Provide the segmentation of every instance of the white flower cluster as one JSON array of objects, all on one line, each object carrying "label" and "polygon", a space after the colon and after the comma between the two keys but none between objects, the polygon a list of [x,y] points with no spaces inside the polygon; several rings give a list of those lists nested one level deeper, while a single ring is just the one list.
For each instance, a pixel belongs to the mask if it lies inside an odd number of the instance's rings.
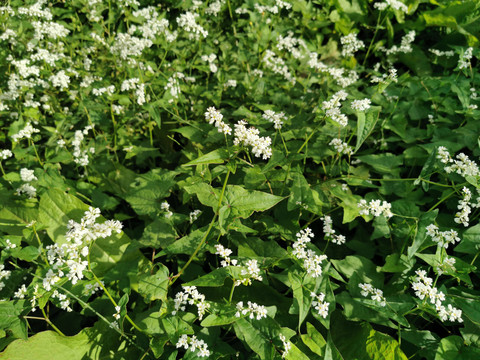
[{"label": "white flower cluster", "polygon": [[72,312],[72,308],[70,306],[70,301],[65,294],[62,294],[60,293],[56,290],[55,289],[51,296],[53,299],[57,298],[60,304],[60,307],[68,312]]},{"label": "white flower cluster", "polygon": [[251,279],[259,281],[263,281],[263,277],[260,274],[260,269],[257,260],[248,260],[245,265],[246,266],[239,265],[237,259],[231,259],[230,256],[232,254],[232,250],[227,248],[220,244],[215,245],[216,251],[215,255],[220,255],[224,259],[220,263],[222,267],[233,266],[241,267],[245,267],[248,269],[242,269],[240,275],[243,277],[240,279],[234,279],[234,286],[238,286],[242,284],[246,286],[251,285]]},{"label": "white flower cluster", "polygon": [[135,57],[140,56],[145,48],[150,48],[153,44],[152,40],[144,38],[133,36],[127,33],[118,33],[115,38],[113,46],[111,46],[110,51],[115,55],[119,55],[122,60],[129,60],[130,57]]},{"label": "white flower cluster", "polygon": [[[78,223],[73,220],[69,220],[65,237],[66,242],[61,245],[57,243],[47,246],[47,258],[48,262],[51,266],[43,280],[43,288],[48,291],[50,290],[52,285],[61,280],[62,277],[66,276],[68,280],[75,284],[84,277],[83,271],[87,269],[88,263],[87,259],[90,250],[89,245],[99,238],[106,238],[110,236],[115,232],[120,233],[123,226],[120,221],[112,220],[108,220],[103,223],[97,223],[96,220],[101,216],[100,209],[91,207],[85,212],[84,216]],[[69,272],[65,275],[64,270]]]},{"label": "white flower cluster", "polygon": [[411,45],[415,39],[416,34],[414,30],[412,30],[404,36],[402,38],[400,46],[395,45],[388,49],[384,47],[383,46],[379,48],[379,50],[385,52],[387,56],[388,55],[400,53],[409,53],[413,51]]},{"label": "white flower cluster", "polygon": [[454,245],[456,242],[460,242],[460,237],[459,239],[458,234],[454,229],[450,230],[441,232],[436,225],[432,224],[426,227],[427,232],[425,233],[432,238],[432,240],[437,243],[441,247],[447,249],[450,244]]},{"label": "white flower cluster", "polygon": [[5,286],[4,280],[8,280],[11,275],[11,271],[9,270],[5,270],[5,266],[2,264],[0,264],[0,292]]},{"label": "white flower cluster", "polygon": [[371,100],[367,98],[366,98],[362,100],[356,100],[352,101],[351,106],[352,110],[363,112],[369,109],[370,108]]},{"label": "white flower cluster", "polygon": [[303,39],[294,38],[293,35],[294,35],[292,31],[288,31],[287,36],[283,37],[281,35],[277,37],[277,49],[281,51],[285,49],[286,51],[290,52],[295,59],[299,59],[304,57],[303,52],[308,51],[307,47]]},{"label": "white flower cluster", "polygon": [[372,76],[371,81],[371,83],[382,83],[384,84],[388,82],[388,81],[397,82],[398,80],[397,74],[397,70],[395,68],[391,68],[388,70],[388,74],[385,73],[381,75],[383,76]]},{"label": "white flower cluster", "polygon": [[189,218],[190,224],[194,224],[192,223],[197,220],[198,216],[199,217],[202,212],[201,210],[197,209],[191,212],[190,211]]},{"label": "white flower cluster", "polygon": [[309,293],[313,299],[312,304],[312,305],[316,311],[317,310],[319,315],[323,317],[325,319],[328,315],[328,310],[330,303],[324,301],[325,299],[325,294],[323,293],[318,294],[318,295],[313,292]]},{"label": "white flower cluster", "polygon": [[213,73],[215,73],[218,71],[218,67],[216,66],[215,61],[217,57],[216,54],[213,53],[209,55],[202,55],[201,59],[205,62],[208,62],[209,64],[210,71]]},{"label": "white flower cluster", "polygon": [[372,215],[376,217],[383,216],[390,219],[393,215],[391,211],[391,204],[385,201],[377,200],[372,200],[368,203],[363,198],[358,204],[359,210],[360,215]]},{"label": "white flower cluster", "polygon": [[286,338],[283,334],[279,334],[279,337],[282,342],[284,348],[284,352],[282,354],[282,358],[284,358],[288,355],[289,351],[291,348],[291,343],[289,340],[288,342]]},{"label": "white flower cluster", "polygon": [[16,189],[16,193],[19,195],[26,194],[30,198],[34,198],[36,195],[36,188],[30,184],[31,181],[35,181],[39,179],[34,175],[34,170],[30,170],[26,168],[22,168],[20,171],[20,176],[21,178],[25,183],[20,186],[20,187]]},{"label": "white flower cluster", "polygon": [[148,39],[153,41],[160,35],[164,33],[168,42],[168,37],[171,33],[168,31],[169,21],[166,19],[158,19],[159,14],[153,6],[149,6],[132,12],[133,16],[137,17],[141,17],[146,20],[142,22],[141,25],[131,25],[128,31],[129,34],[132,35],[137,32],[140,33],[143,38]]},{"label": "white flower cluster", "polygon": [[297,239],[292,246],[293,250],[292,254],[298,259],[305,261],[303,265],[307,272],[307,274],[311,274],[312,277],[317,277],[322,274],[322,270],[321,263],[328,258],[326,255],[316,255],[314,251],[310,249],[306,249],[307,245],[311,240],[314,236],[314,235],[310,228],[305,228],[307,229],[302,230],[296,234]]},{"label": "white flower cluster", "polygon": [[224,84],[224,87],[225,89],[231,87],[235,88],[237,85],[237,81],[233,79],[231,79],[227,80]]},{"label": "white flower cluster", "polygon": [[333,224],[331,217],[327,215],[324,216],[319,219],[323,221],[323,231],[325,235],[325,238],[332,241],[332,243],[340,245],[345,244],[346,240],[345,236],[335,234],[336,231],[332,228],[332,222]]},{"label": "white flower cluster", "polygon": [[6,149],[2,149],[4,150],[0,150],[0,161],[3,160],[5,160],[13,156],[13,154],[10,150]]},{"label": "white flower cluster", "polygon": [[289,3],[285,1],[281,0],[275,0],[276,5],[270,6],[264,5],[260,5],[257,3],[254,4],[254,9],[261,13],[269,12],[273,14],[278,14],[280,10],[284,8],[288,10],[293,6]]},{"label": "white flower cluster", "polygon": [[202,340],[198,340],[196,336],[192,335],[191,337],[188,337],[188,335],[184,334],[178,339],[176,346],[178,348],[182,348],[182,346],[185,350],[189,350],[188,349],[193,352],[197,350],[198,350],[197,356],[200,357],[206,357],[210,356],[210,352],[206,343]]},{"label": "white flower cluster", "polygon": [[415,295],[422,300],[429,299],[431,304],[435,305],[435,308],[439,316],[442,321],[446,321],[448,320],[454,322],[454,321],[463,322],[462,317],[462,311],[453,307],[449,303],[447,308],[442,304],[445,299],[445,294],[437,289],[438,288],[432,286],[433,282],[433,279],[426,276],[426,271],[422,270],[417,270],[416,273],[415,282],[412,283],[412,287],[415,292]]},{"label": "white flower cluster", "polygon": [[175,308],[171,315],[175,315],[179,310],[184,312],[187,304],[196,306],[198,312],[199,320],[202,320],[203,317],[208,308],[210,308],[210,304],[205,302],[205,296],[197,291],[196,286],[182,286],[184,291],[178,292],[175,297],[174,302],[174,306]]},{"label": "white flower cluster", "polygon": [[17,245],[13,243],[8,239],[6,239],[5,251],[6,250],[8,250],[13,249],[17,247]]},{"label": "white flower cluster", "polygon": [[471,65],[471,63],[470,62],[473,56],[473,49],[474,48],[470,47],[468,48],[467,48],[463,54],[463,55],[460,56],[458,64],[459,69],[466,69],[470,67]]},{"label": "white flower cluster", "polygon": [[225,0],[217,0],[213,2],[209,4],[209,5],[205,10],[205,14],[210,15],[216,16],[220,13],[222,5],[225,3]]},{"label": "white flower cluster", "polygon": [[165,217],[168,219],[172,217],[173,216],[173,212],[170,209],[170,205],[167,201],[163,201],[161,204],[161,211],[162,209],[165,213]]},{"label": "white flower cluster", "polygon": [[184,74],[180,72],[175,72],[167,81],[167,83],[164,88],[165,90],[169,90],[172,97],[174,98],[178,98],[178,96],[181,92],[180,86],[179,79],[184,79],[185,75]]},{"label": "white flower cluster", "polygon": [[215,109],[215,107],[209,107],[205,113],[205,119],[209,121],[209,124],[214,124],[218,128],[218,132],[224,133],[226,135],[231,135],[231,127],[224,122],[223,121],[223,116],[220,112],[220,111]]},{"label": "white flower cluster", "polygon": [[277,74],[281,75],[288,81],[293,85],[296,83],[296,80],[289,70],[285,62],[282,58],[276,56],[276,54],[272,51],[267,49],[264,56],[263,61],[267,67]]},{"label": "white flower cluster", "polygon": [[63,69],[55,74],[51,75],[49,79],[52,84],[53,87],[56,87],[63,91],[68,89],[70,82],[70,78]]},{"label": "white flower cluster", "polygon": [[341,105],[341,101],[345,101],[348,95],[349,94],[342,90],[341,90],[336,93],[327,101],[323,101],[322,105],[322,109],[325,111],[325,115],[343,127],[347,126],[348,122],[348,119],[346,115],[341,113],[340,109]]},{"label": "white flower cluster", "polygon": [[437,264],[435,268],[435,271],[440,275],[444,274],[446,272],[455,272],[456,270],[455,266],[454,266],[456,262],[455,258],[451,257],[445,257],[442,262]]},{"label": "white flower cluster", "polygon": [[362,291],[361,292],[362,296],[366,297],[370,295],[371,295],[371,299],[378,302],[380,306],[385,307],[386,305],[386,300],[384,296],[383,295],[383,291],[379,289],[375,288],[370,284],[366,283],[362,283],[358,285],[360,287]]},{"label": "white flower cluster", "polygon": [[440,56],[442,56],[451,57],[455,55],[454,51],[450,50],[451,51],[442,51],[437,49],[431,48],[433,49],[429,49],[430,52],[439,57]]},{"label": "white flower cluster", "polygon": [[349,146],[348,144],[343,142],[341,139],[337,138],[335,139],[333,139],[329,144],[329,146],[333,146],[337,153],[342,154],[350,155],[353,154],[353,147]]},{"label": "white flower cluster", "polygon": [[202,35],[205,39],[209,33],[201,25],[197,24],[195,19],[200,15],[195,13],[189,12],[185,12],[187,13],[182,14],[177,18],[177,22],[180,27],[184,30],[189,33],[189,38],[191,39],[195,38],[197,41]]},{"label": "white flower cluster", "polygon": [[98,88],[93,88],[92,90],[92,94],[95,96],[101,96],[104,94],[110,95],[110,96],[114,94],[115,90],[115,86],[113,85],[109,85],[109,86]]},{"label": "white flower cluster", "polygon": [[445,147],[441,146],[437,150],[438,152],[437,157],[443,164],[452,164],[444,168],[447,173],[455,172],[463,177],[468,176],[479,176],[480,172],[478,166],[474,161],[470,160],[468,156],[463,153],[461,153],[456,156],[456,160],[452,159],[448,151]]},{"label": "white flower cluster", "polygon": [[54,22],[48,21],[45,22],[41,21],[32,21],[31,23],[35,30],[34,39],[41,40],[46,36],[52,39],[65,38],[71,32],[62,25]]},{"label": "white flower cluster", "polygon": [[469,225],[469,216],[471,212],[470,202],[472,195],[471,191],[467,188],[463,187],[462,191],[463,195],[463,199],[460,200],[457,207],[460,211],[458,211],[455,215],[455,219],[453,220],[457,223],[460,223],[464,225],[462,226],[468,227]]},{"label": "white flower cluster", "polygon": [[354,56],[355,53],[360,50],[366,47],[363,41],[359,40],[358,41],[357,34],[355,33],[351,33],[346,36],[341,37],[340,41],[343,46],[341,55],[344,57]]},{"label": "white flower cluster", "polygon": [[262,319],[267,317],[267,311],[265,307],[266,306],[261,305],[248,301],[247,303],[248,307],[244,307],[243,302],[241,301],[236,304],[237,311],[235,315],[236,317],[240,317],[243,315],[248,315],[250,319],[254,319],[255,318],[258,320]]},{"label": "white flower cluster", "polygon": [[345,69],[330,67],[318,60],[318,53],[314,52],[311,52],[309,62],[308,60],[308,65],[313,68],[323,73],[329,74],[336,82],[339,86],[346,87],[356,82],[359,77],[356,71],[352,70],[348,71],[348,73]]},{"label": "white flower cluster", "polygon": [[277,129],[281,129],[283,124],[283,121],[286,121],[287,118],[283,112],[275,113],[274,111],[270,110],[265,110],[263,115],[262,116],[262,117],[270,122],[274,123],[274,128]]},{"label": "white flower cluster", "polygon": [[396,0],[386,0],[383,2],[378,2],[374,4],[374,7],[381,11],[385,10],[389,6],[393,8],[394,10],[398,10],[403,12],[406,13],[408,12],[408,8],[405,4],[400,1]]},{"label": "white flower cluster", "polygon": [[89,163],[88,154],[89,152],[93,154],[95,150],[92,146],[87,150],[81,150],[81,146],[84,139],[85,135],[87,135],[89,130],[93,128],[90,124],[84,128],[83,131],[77,129],[74,135],[74,139],[72,141],[74,162],[82,166],[87,166]]},{"label": "white flower cluster", "polygon": [[22,139],[25,138],[30,139],[34,133],[39,133],[40,131],[32,126],[30,122],[28,122],[22,130],[21,130],[16,134],[12,135],[12,141],[17,142]]},{"label": "white flower cluster", "polygon": [[42,9],[43,5],[47,4],[47,0],[39,0],[34,4],[28,7],[20,7],[18,10],[18,14],[21,15],[25,15],[29,17],[35,17],[42,18],[46,20],[50,20],[54,17],[53,16],[50,9],[48,8]]},{"label": "white flower cluster", "polygon": [[255,157],[261,157],[265,160],[269,159],[272,155],[272,150],[270,146],[272,142],[270,137],[259,137],[259,130],[253,127],[247,128],[248,123],[244,120],[240,120],[235,126],[234,135],[234,144],[244,146],[252,146],[252,152]]}]

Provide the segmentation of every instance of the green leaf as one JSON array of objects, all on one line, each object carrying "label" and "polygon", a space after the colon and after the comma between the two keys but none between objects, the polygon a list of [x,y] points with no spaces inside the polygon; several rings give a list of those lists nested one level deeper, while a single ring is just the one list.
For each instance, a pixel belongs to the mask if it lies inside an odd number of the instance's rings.
[{"label": "green leaf", "polygon": [[182,165],[183,166],[189,166],[205,164],[222,164],[228,159],[229,155],[228,151],[227,150],[222,148],[223,149],[218,149],[206,154],[199,157],[198,158],[187,163]]},{"label": "green leaf", "polygon": [[480,249],[480,224],[478,224],[469,228],[463,233],[463,237],[461,242],[455,247],[455,251],[463,253],[472,254],[476,254]]},{"label": "green leaf", "polygon": [[361,146],[371,133],[373,130],[379,118],[381,110],[381,107],[375,106],[367,110],[367,112],[357,112],[357,139],[356,146],[354,151],[355,153],[359,150]]},{"label": "green leaf", "polygon": [[27,339],[27,324],[25,320],[21,316],[28,312],[28,305],[26,306],[24,299],[19,301],[0,301],[0,329],[7,330],[11,331],[13,337],[16,338]]},{"label": "green leaf", "polygon": [[312,302],[311,292],[316,292],[318,288],[319,284],[321,280],[320,278],[315,279],[309,276],[302,276],[293,272],[289,272],[288,276],[293,292],[295,303],[291,310],[294,309],[298,309],[298,325],[299,329],[309,312],[310,307]]},{"label": "green leaf", "polygon": [[268,193],[257,191],[245,190],[242,186],[234,185],[227,185],[224,196],[224,201],[232,210],[232,215],[247,218],[255,211],[264,211],[271,208],[279,202],[284,199],[283,197],[274,195]]},{"label": "green leaf", "polygon": [[153,222],[146,226],[142,236],[139,242],[142,246],[156,248],[156,249],[161,248],[163,249],[174,242],[177,236],[175,229],[172,224],[168,222],[165,218],[156,218]]},{"label": "green leaf", "polygon": [[384,153],[382,154],[377,154],[358,156],[361,161],[369,165],[381,174],[386,174],[398,177],[400,170],[399,166],[403,164],[403,159],[402,155],[396,155],[389,153]]},{"label": "green leaf", "polygon": [[304,344],[308,346],[311,351],[318,355],[324,357],[327,343],[322,335],[315,328],[311,323],[307,322],[306,324],[307,330],[307,334],[301,334],[301,338]]},{"label": "green leaf", "polygon": [[459,336],[449,336],[441,340],[435,356],[435,360],[449,360],[453,359],[458,360],[467,360],[478,359],[480,356],[480,349],[472,346],[465,346],[463,339]]},{"label": "green leaf", "polygon": [[[271,341],[277,334],[273,335],[274,327],[271,328],[267,325],[273,325],[271,321],[267,322],[266,319],[249,321],[244,318],[239,318],[234,324],[235,332],[240,340],[245,341],[252,350],[259,355],[260,359],[265,360],[271,360],[271,354],[275,353],[275,348]],[[279,328],[278,325],[275,327]]]},{"label": "green leaf", "polygon": [[145,299],[147,303],[155,300],[159,300],[166,301],[167,297],[169,280],[169,271],[167,267],[161,264],[159,270],[155,274],[151,275],[147,275],[139,276],[138,283],[138,291]]},{"label": "green leaf", "polygon": [[154,169],[147,173],[137,177],[135,182],[131,187],[130,191],[126,194],[125,199],[130,204],[137,214],[142,215],[148,215],[153,218],[159,214],[162,210],[161,205],[163,199],[169,196],[170,190],[175,184],[174,178],[177,174],[176,172],[162,169]]},{"label": "green leaf", "polygon": [[228,267],[221,267],[214,270],[205,275],[201,276],[196,279],[183,285],[187,286],[210,287],[219,287],[224,285],[225,280],[229,275],[229,271]]},{"label": "green leaf", "polygon": [[294,171],[292,174],[293,183],[290,188],[291,194],[288,201],[287,209],[290,211],[299,207],[305,207],[305,209],[313,213],[318,214],[321,208],[322,203],[319,198],[318,192],[312,189],[305,178],[301,172]]}]

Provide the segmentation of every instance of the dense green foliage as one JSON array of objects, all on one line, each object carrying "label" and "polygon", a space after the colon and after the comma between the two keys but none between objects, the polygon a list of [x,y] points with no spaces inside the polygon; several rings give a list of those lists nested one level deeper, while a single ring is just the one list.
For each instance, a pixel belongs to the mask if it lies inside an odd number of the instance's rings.
[{"label": "dense green foliage", "polygon": [[105,0],[29,1],[11,0],[0,9],[0,181],[0,357],[7,359],[192,359],[205,356],[215,359],[416,359],[439,360],[480,358],[480,259],[480,171],[475,160],[480,154],[479,75],[480,3],[476,1],[394,0],[263,0],[167,1]]}]

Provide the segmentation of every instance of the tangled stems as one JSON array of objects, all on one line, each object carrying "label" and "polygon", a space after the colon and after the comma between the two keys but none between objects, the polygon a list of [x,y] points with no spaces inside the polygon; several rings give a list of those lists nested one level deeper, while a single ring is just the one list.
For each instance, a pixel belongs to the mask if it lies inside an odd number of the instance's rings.
[{"label": "tangled stems", "polygon": [[199,244],[187,262],[179,272],[171,278],[169,285],[172,285],[183,273],[193,260],[203,246],[211,230],[217,219],[224,194],[230,173],[230,169],[228,169],[223,185],[216,211],[205,234],[201,240]]}]

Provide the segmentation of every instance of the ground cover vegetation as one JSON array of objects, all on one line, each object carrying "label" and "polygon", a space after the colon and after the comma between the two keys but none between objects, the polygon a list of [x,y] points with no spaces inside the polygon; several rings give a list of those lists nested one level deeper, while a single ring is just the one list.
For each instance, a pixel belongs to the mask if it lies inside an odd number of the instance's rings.
[{"label": "ground cover vegetation", "polygon": [[11,1],[0,5],[0,352],[3,359],[275,359],[416,359],[439,360],[480,358],[480,259],[480,171],[478,166],[480,125],[478,64],[480,31],[480,5],[478,1],[392,0],[268,0],[160,1],[121,0]]}]

